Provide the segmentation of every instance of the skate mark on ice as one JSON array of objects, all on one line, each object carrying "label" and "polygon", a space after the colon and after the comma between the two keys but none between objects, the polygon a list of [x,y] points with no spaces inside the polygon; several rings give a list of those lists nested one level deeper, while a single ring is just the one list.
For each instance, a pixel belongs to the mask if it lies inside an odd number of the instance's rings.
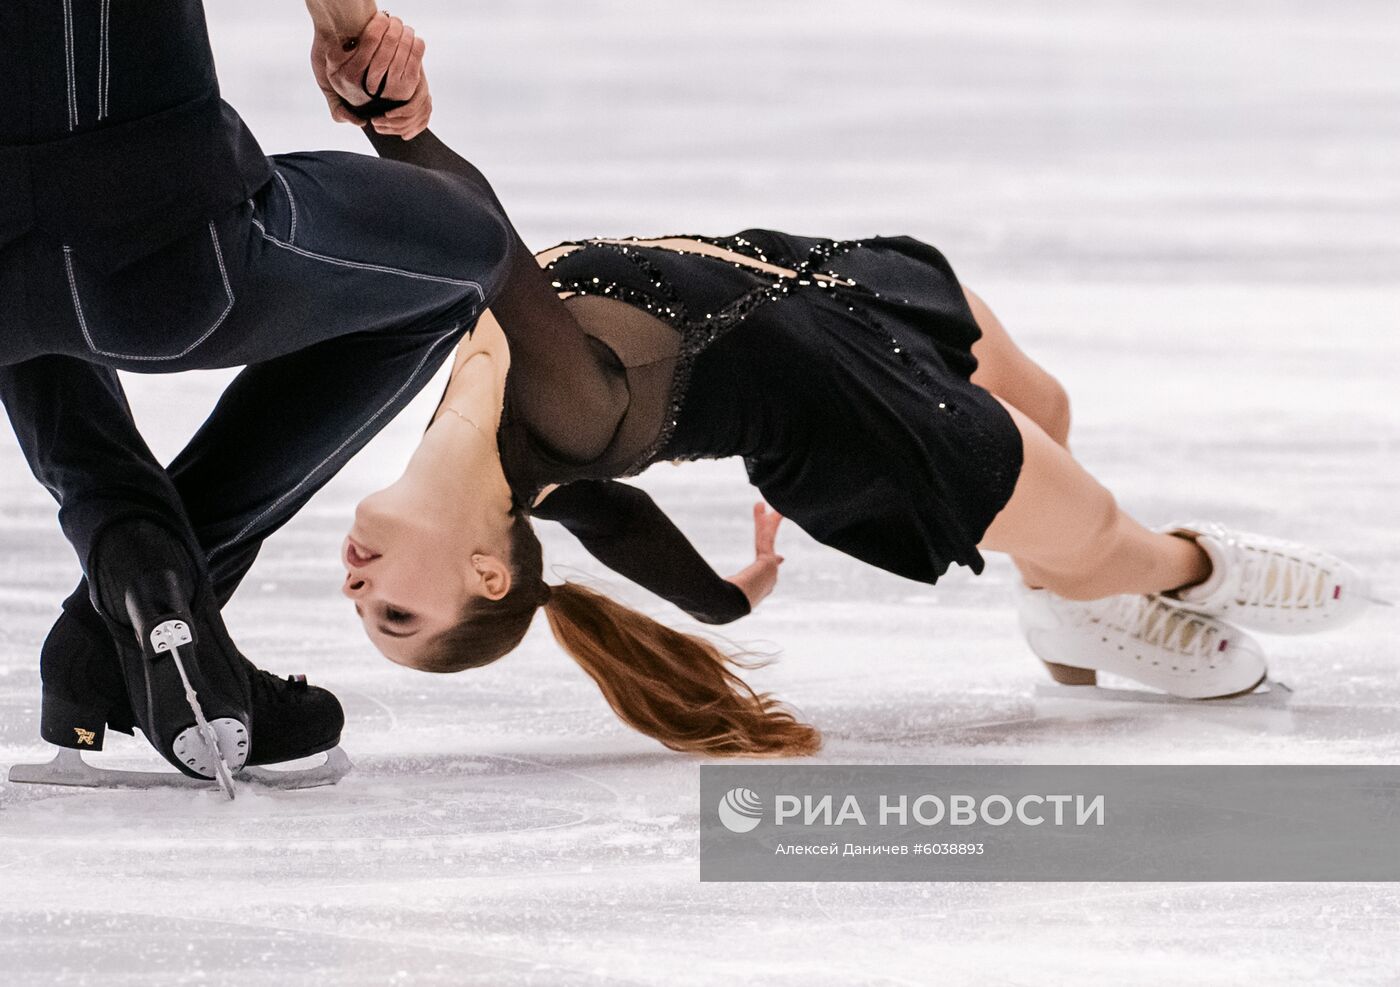
[{"label": "skate mark on ice", "polygon": [[[466,942],[445,937],[439,931],[419,934],[400,932],[392,936],[334,930],[302,923],[271,923],[174,914],[145,909],[111,909],[100,914],[109,921],[114,913],[131,921],[133,930],[110,933],[77,933],[81,939],[108,939],[123,942],[126,955],[145,956],[140,941],[143,936],[153,941],[193,939],[195,930],[203,930],[206,943],[220,943],[235,947],[257,947],[263,953],[270,940],[304,952],[308,944],[327,946],[342,943],[358,943],[373,947],[372,960],[366,957],[359,962],[387,961],[384,966],[401,967],[425,951],[452,957],[455,961],[477,960],[482,968],[472,970],[471,980],[459,979],[459,983],[496,983],[526,973],[537,974],[540,983],[644,986],[655,981],[640,981],[570,963],[483,949]],[[351,983],[392,982],[397,978],[387,974],[381,977],[351,978]],[[311,980],[300,968],[296,973],[279,970],[291,983]],[[61,942],[71,943],[75,930],[71,925],[53,934]],[[169,923],[169,928],[151,928],[151,921]],[[25,942],[33,942],[39,936],[25,936]],[[341,957],[341,950],[334,949],[330,956]],[[529,944],[521,943],[522,952],[530,950]]]},{"label": "skate mark on ice", "polygon": [[[925,909],[901,910],[896,921],[914,924],[933,923],[948,920],[950,911],[955,911],[958,919],[979,916],[995,916],[1027,910],[1035,915],[1059,913],[1065,907],[1102,904],[1114,901],[1175,897],[1231,888],[1211,882],[1170,883],[1152,882],[1135,882],[1126,884],[1097,883],[1075,884],[1071,893],[1031,897],[1019,893],[996,903],[981,905],[969,905],[962,901],[955,905],[946,904]],[[810,889],[813,902],[832,919],[836,928],[851,929],[867,926],[888,926],[892,919],[882,908],[875,908],[861,917],[836,919],[821,898],[852,897],[852,887],[840,884],[812,884]],[[991,894],[998,889],[993,885],[985,885],[986,891]]]},{"label": "skate mark on ice", "polygon": [[[278,826],[278,847],[283,850],[341,852],[349,851],[418,850],[475,847],[485,838],[539,833],[582,826],[594,821],[596,816],[583,808],[531,799],[528,820],[520,812],[519,796],[503,795],[492,799],[474,798],[471,814],[450,811],[461,807],[459,799],[438,805],[428,801],[385,797],[376,812],[361,802],[337,812],[290,815],[239,813],[237,818],[221,821],[212,813],[180,817],[173,814],[180,806],[159,805],[162,815],[158,827],[129,832],[131,822],[150,822],[151,800],[148,793],[131,793],[139,797],[107,805],[101,815],[83,811],[87,806],[64,805],[51,813],[28,813],[25,829],[0,831],[10,845],[62,849],[70,862],[90,853],[95,862],[108,858],[94,847],[92,833],[100,829],[106,854],[119,847],[128,855],[161,854],[172,839],[188,846],[246,847],[257,851],[267,837],[248,833],[257,826]],[[373,825],[372,834],[395,833],[400,835],[347,835],[343,829],[334,834],[327,832],[327,821],[348,820]],[[508,825],[473,825],[473,819],[516,819]],[[197,792],[208,803],[209,792]]]},{"label": "skate mark on ice", "polygon": [[622,796],[617,790],[606,784],[588,776],[575,771],[527,758],[517,756],[501,755],[488,755],[494,758],[529,765],[544,770],[564,774],[600,788],[609,794],[617,804],[622,802]]},{"label": "skate mark on ice", "polygon": [[[11,800],[0,834],[17,843],[43,845],[79,854],[93,846],[90,833],[101,830],[105,847],[122,846],[130,851],[153,850],[168,840],[205,845],[257,845],[262,838],[254,835],[270,825],[279,829],[279,845],[304,851],[313,849],[444,848],[473,845],[484,838],[574,828],[598,821],[601,808],[623,804],[621,793],[605,783],[567,767],[513,755],[433,756],[362,758],[355,781],[329,789],[300,792],[249,789],[242,805],[210,807],[207,791],[38,790],[37,797]],[[562,788],[566,797],[538,798],[539,787],[519,784],[540,775],[573,781],[550,785],[553,793]],[[339,835],[328,835],[327,823],[342,823],[334,828]]]},{"label": "skate mark on ice", "polygon": [[383,711],[388,719],[388,732],[396,732],[399,726],[398,716],[390,705],[376,697],[360,690],[340,690],[340,695],[344,697],[355,697],[377,707]]}]

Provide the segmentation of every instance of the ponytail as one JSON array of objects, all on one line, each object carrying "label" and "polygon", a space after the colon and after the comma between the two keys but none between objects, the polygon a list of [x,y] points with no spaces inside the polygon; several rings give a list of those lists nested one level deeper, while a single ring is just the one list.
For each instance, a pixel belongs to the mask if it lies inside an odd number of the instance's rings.
[{"label": "ponytail", "polygon": [[617,715],[632,727],[674,750],[712,755],[812,755],[822,746],[819,732],[770,695],[753,691],[732,669],[755,668],[763,663],[727,653],[706,639],[676,631],[573,581],[551,586],[542,581],[542,549],[524,512],[514,517],[510,537],[513,576],[511,590],[499,601],[474,603],[457,624],[423,644],[409,664],[424,671],[447,673],[484,666],[510,652],[521,643],[538,609],[543,608],[556,641],[590,674]]},{"label": "ponytail", "polygon": [[679,632],[577,583],[567,582],[542,593],[545,613],[556,640],[596,682],[611,707],[624,722],[673,750],[714,755],[800,756],[814,754],[822,745],[819,731],[798,720],[791,710],[767,693],[756,693],[731,668],[753,668],[762,665],[727,653],[704,638]]}]

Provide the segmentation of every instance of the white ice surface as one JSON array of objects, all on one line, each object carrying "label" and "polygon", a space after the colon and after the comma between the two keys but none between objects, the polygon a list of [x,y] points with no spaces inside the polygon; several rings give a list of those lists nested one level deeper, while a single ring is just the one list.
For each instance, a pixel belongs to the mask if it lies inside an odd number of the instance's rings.
[{"label": "white ice surface", "polygon": [[[832,235],[911,232],[938,245],[1075,397],[1077,454],[1147,522],[1199,515],[1321,543],[1365,566],[1384,595],[1400,597],[1400,45],[1400,10],[1391,2],[892,2],[507,3],[416,0],[403,8],[428,39],[440,134],[487,170],[533,244],[590,234],[726,232],[753,225]],[[438,679],[378,660],[336,591],[338,543],[353,502],[402,466],[437,384],[266,547],[228,616],[238,640],[268,668],[305,672],[343,697],[356,773],[332,791],[246,794],[232,806],[202,793],[90,793],[0,785],[0,982],[8,984],[716,984],[1384,984],[1400,978],[1400,895],[1392,886],[1167,884],[701,885],[697,879],[697,761],[669,753],[617,723],[589,681],[536,628],[520,652],[486,671]],[[731,636],[784,654],[753,681],[800,706],[827,733],[824,761],[886,763],[1391,763],[1400,753],[1396,611],[1380,611],[1335,637],[1268,640],[1275,671],[1298,690],[1291,714],[1217,708],[1045,706],[1030,699],[1041,672],[1018,637],[1007,602],[1012,569],[997,558],[979,580],[957,573],[931,589],[868,570],[787,530],[781,589]],[[0,766],[48,756],[37,736],[37,647],[78,570],[8,434],[0,443]],[[270,151],[361,144],[358,134],[331,126],[303,68],[307,35],[298,3],[209,3],[225,90]],[[749,494],[734,463],[656,469],[642,481],[723,570],[745,562]],[[170,457],[209,408],[226,374],[127,381],[156,452]],[[545,531],[549,560],[559,573],[600,571],[567,537]],[[105,763],[154,764],[140,741],[116,737]],[[623,597],[674,621],[661,602],[609,579]]]}]

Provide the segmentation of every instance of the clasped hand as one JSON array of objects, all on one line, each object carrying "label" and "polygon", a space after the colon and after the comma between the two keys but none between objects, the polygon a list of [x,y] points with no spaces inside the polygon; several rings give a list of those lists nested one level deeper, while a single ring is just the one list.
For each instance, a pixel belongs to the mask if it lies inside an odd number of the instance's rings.
[{"label": "clasped hand", "polygon": [[432,109],[432,101],[423,65],[426,43],[401,19],[382,11],[374,16],[353,43],[342,44],[332,37],[318,33],[311,49],[311,64],[317,83],[326,99],[333,120],[365,127],[366,121],[354,115],[345,105],[363,106],[375,97],[404,103],[367,122],[379,133],[411,139],[427,127]]}]

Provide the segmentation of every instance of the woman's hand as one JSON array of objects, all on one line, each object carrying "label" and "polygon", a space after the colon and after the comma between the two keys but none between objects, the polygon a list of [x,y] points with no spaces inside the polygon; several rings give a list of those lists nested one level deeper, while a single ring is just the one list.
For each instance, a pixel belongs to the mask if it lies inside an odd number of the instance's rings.
[{"label": "woman's hand", "polygon": [[[432,114],[432,101],[427,78],[420,72],[418,86],[404,105],[389,110],[380,116],[371,119],[370,124],[377,133],[401,137],[405,141],[413,139],[427,128]],[[422,41],[418,38],[419,52],[418,56],[421,66],[421,51]]]},{"label": "woman's hand", "polygon": [[374,97],[404,103],[369,122],[377,132],[411,139],[427,127],[431,114],[432,102],[423,66],[426,43],[399,18],[380,12],[372,18],[351,47],[336,44],[333,36],[318,32],[313,42],[311,57],[313,72],[327,102],[333,119],[363,127],[366,123],[347,109],[344,103],[362,107]]},{"label": "woman's hand", "polygon": [[775,544],[777,531],[783,519],[781,515],[760,501],[754,505],[753,512],[755,531],[755,561],[728,580],[738,586],[745,594],[752,610],[773,591],[776,585],[779,570],[784,558],[776,553]]}]

